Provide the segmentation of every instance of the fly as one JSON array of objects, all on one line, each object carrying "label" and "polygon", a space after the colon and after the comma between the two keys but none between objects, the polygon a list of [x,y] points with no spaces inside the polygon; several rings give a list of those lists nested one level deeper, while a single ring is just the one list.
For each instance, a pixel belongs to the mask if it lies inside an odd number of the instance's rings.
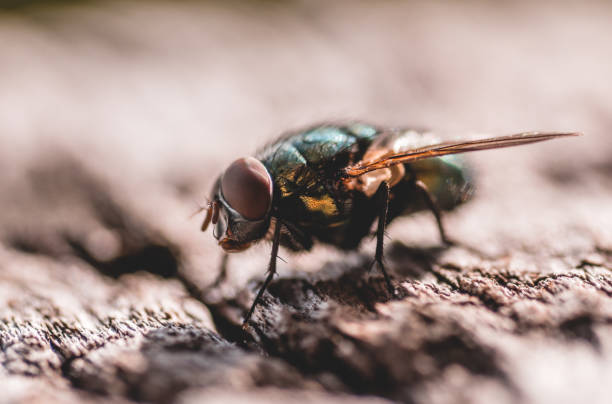
[{"label": "fly", "polygon": [[244,319],[243,326],[247,325],[266,288],[276,272],[276,260],[280,244],[293,251],[310,250],[315,241],[327,243],[346,250],[357,248],[363,238],[370,233],[373,223],[377,220],[375,257],[371,265],[378,264],[390,294],[396,294],[383,262],[383,246],[385,227],[396,217],[423,210],[430,210],[435,217],[442,241],[450,244],[443,226],[441,212],[451,210],[471,197],[473,190],[472,173],[459,153],[523,145],[579,134],[531,132],[474,140],[441,142],[431,134],[412,130],[381,128],[361,123],[343,125],[321,125],[284,135],[251,157],[241,158],[233,162],[215,182],[202,227],[203,232],[212,223],[214,236],[225,252],[241,252],[257,241],[265,239],[273,241],[267,276]]}]

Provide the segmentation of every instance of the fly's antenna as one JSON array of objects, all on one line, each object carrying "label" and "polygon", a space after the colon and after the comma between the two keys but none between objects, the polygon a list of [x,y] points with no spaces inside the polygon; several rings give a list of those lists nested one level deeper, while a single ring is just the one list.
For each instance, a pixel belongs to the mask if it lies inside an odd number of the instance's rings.
[{"label": "fly's antenna", "polygon": [[198,206],[196,211],[189,215],[189,219],[190,219],[199,214],[205,210],[207,211],[203,222],[201,228],[202,231],[206,231],[211,221],[214,225],[218,220],[219,210],[217,202],[208,200],[205,206],[201,206],[199,202],[194,203]]},{"label": "fly's antenna", "polygon": [[206,215],[202,224],[201,229],[204,233],[208,227],[210,223],[216,224],[218,220],[219,214],[219,205],[217,201],[209,201],[205,207],[201,207],[198,213],[199,213],[206,209]]}]

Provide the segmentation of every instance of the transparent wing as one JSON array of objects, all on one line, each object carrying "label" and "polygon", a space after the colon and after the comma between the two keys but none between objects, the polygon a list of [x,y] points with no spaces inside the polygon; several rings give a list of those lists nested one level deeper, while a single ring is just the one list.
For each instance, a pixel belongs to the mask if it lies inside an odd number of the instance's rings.
[{"label": "transparent wing", "polygon": [[491,149],[517,146],[549,140],[562,137],[582,135],[580,133],[568,132],[566,133],[527,132],[517,134],[476,140],[445,142],[424,147],[400,152],[395,152],[391,151],[382,155],[378,155],[375,159],[369,160],[363,160],[345,169],[344,177],[358,177],[368,172],[401,164],[434,157],[438,157],[446,155]]}]

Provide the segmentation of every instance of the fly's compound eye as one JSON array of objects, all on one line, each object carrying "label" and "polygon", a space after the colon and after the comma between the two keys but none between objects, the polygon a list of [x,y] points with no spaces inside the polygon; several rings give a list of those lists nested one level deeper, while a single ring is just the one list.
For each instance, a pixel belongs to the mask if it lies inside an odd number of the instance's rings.
[{"label": "fly's compound eye", "polygon": [[263,218],[269,211],[272,200],[272,180],[265,166],[258,160],[252,157],[238,159],[225,170],[221,180],[221,190],[224,198],[229,205],[233,209],[246,219],[251,220],[257,220]]}]

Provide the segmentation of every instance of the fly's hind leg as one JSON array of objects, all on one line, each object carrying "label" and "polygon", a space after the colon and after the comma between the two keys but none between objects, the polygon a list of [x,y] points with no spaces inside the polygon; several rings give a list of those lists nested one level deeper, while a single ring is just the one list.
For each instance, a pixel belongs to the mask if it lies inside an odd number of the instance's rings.
[{"label": "fly's hind leg", "polygon": [[377,241],[375,255],[375,259],[370,266],[372,267],[377,263],[383,275],[389,292],[391,296],[395,296],[395,290],[392,284],[389,276],[384,266],[383,260],[384,240],[388,209],[389,197],[389,186],[387,182],[382,182],[378,189],[377,193],[380,203],[377,231],[376,235]]},{"label": "fly's hind leg", "polygon": [[437,224],[441,240],[447,245],[451,245],[454,243],[447,237],[442,221],[442,216],[441,211],[438,206],[433,196],[430,192],[426,184],[419,180],[415,178],[414,181],[415,188],[420,192],[428,207],[430,211],[434,214]]},{"label": "fly's hind leg", "polygon": [[276,221],[271,254],[268,270],[268,274],[262,286],[259,290],[244,320],[242,326],[245,330],[251,317],[262,296],[268,285],[273,278],[276,272],[276,261],[278,253],[280,243],[280,239],[282,224],[278,218]]}]

